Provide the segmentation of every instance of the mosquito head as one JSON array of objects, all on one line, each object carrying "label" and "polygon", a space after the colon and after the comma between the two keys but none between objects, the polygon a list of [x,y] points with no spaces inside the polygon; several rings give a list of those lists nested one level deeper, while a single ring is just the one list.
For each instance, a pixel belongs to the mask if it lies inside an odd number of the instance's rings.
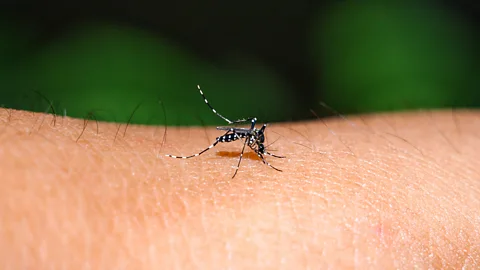
[{"label": "mosquito head", "polygon": [[264,132],[265,134],[265,130],[267,126],[267,124],[264,124],[257,132],[257,139],[260,143],[264,143],[265,139]]},{"label": "mosquito head", "polygon": [[259,143],[258,146],[258,152],[259,152],[263,154],[265,153],[265,147],[263,143]]},{"label": "mosquito head", "polygon": [[256,131],[255,133],[255,137],[256,143],[261,144],[263,144],[265,142],[265,138],[264,131],[265,127],[264,125],[261,129]]}]

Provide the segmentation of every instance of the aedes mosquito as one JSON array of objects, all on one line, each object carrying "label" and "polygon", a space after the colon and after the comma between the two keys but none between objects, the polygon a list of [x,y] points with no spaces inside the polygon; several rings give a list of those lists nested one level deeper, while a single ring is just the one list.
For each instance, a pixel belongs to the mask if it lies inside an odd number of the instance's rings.
[{"label": "aedes mosquito", "polygon": [[226,121],[230,125],[251,122],[250,128],[244,128],[221,126],[216,129],[226,131],[224,135],[217,137],[214,143],[199,153],[188,156],[176,156],[167,154],[168,157],[186,159],[198,156],[215,147],[219,142],[224,143],[232,142],[241,139],[245,139],[243,146],[235,172],[232,178],[236,177],[244,152],[246,146],[250,147],[266,165],[278,171],[283,171],[271,165],[265,160],[264,155],[267,155],[278,158],[285,158],[285,156],[280,156],[269,153],[264,145],[265,139],[265,130],[268,124],[264,124],[260,129],[254,128],[258,118],[248,118],[231,121],[217,112],[210,104],[206,98],[199,85],[196,85],[205,102],[212,111],[214,113],[219,117]]}]

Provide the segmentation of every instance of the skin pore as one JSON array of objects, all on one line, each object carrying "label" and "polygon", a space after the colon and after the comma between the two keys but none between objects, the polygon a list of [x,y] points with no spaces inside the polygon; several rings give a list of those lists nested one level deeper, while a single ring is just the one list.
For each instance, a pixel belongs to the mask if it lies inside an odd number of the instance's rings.
[{"label": "skin pore", "polygon": [[99,122],[97,135],[95,121],[90,121],[80,140],[76,141],[83,128],[84,120],[58,116],[53,126],[52,115],[4,109],[0,111],[0,214],[0,269],[9,269],[261,269],[478,269],[480,265],[480,114],[476,111],[447,111],[380,114],[344,119],[334,118],[323,121],[270,124],[266,131],[268,142],[278,141],[267,147],[271,153],[288,156],[284,160],[266,156],[268,162],[284,172],[278,172],[266,166],[252,152],[245,155],[236,178],[232,178],[242,142],[221,144],[199,157],[186,160],[167,158],[164,154],[185,155],[196,153],[210,145],[221,133],[213,127],[168,128],[163,142],[164,127],[129,126],[125,136],[119,136],[113,141],[117,128],[116,124]]}]

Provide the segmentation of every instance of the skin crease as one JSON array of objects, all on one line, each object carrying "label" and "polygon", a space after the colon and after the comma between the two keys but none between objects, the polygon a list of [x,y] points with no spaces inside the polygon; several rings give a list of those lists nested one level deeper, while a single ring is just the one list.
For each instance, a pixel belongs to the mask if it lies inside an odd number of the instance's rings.
[{"label": "skin crease", "polygon": [[0,269],[360,269],[480,269],[480,115],[478,111],[448,111],[383,114],[319,121],[273,124],[267,128],[268,149],[273,153],[288,156],[284,159],[266,157],[270,163],[284,172],[278,172],[266,166],[253,154],[246,154],[236,177],[231,179],[242,146],[241,142],[221,144],[199,157],[187,160],[167,158],[164,154],[189,155],[206,148],[222,133],[214,128],[168,128],[166,140],[162,145],[164,127],[129,126],[125,138],[122,127],[114,142],[117,125],[98,122],[98,135],[94,121],[89,122],[81,138],[76,142],[84,124],[83,120],[57,116],[55,126],[50,115],[4,109],[0,113],[0,215]]}]

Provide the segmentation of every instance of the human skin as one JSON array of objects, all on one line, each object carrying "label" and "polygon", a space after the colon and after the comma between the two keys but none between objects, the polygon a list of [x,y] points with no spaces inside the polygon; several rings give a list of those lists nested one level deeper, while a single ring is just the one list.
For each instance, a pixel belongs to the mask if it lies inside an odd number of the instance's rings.
[{"label": "human skin", "polygon": [[114,141],[117,128],[115,124],[98,122],[90,121],[81,137],[76,141],[84,126],[84,120],[58,117],[54,126],[52,115],[4,109],[0,113],[0,213],[0,269],[313,269],[463,269],[479,269],[480,262],[480,113],[476,111],[448,111],[384,114],[293,123],[271,124],[267,129],[268,141],[274,143],[267,148],[276,154],[288,156],[284,159],[267,157],[267,161],[284,172],[278,172],[266,166],[252,154],[245,155],[236,178],[232,178],[242,144],[238,142],[221,144],[201,156],[187,160],[167,158],[164,154],[189,155],[206,148],[222,133],[213,127],[167,128],[164,141],[164,127],[129,126],[124,137],[124,124]]}]

